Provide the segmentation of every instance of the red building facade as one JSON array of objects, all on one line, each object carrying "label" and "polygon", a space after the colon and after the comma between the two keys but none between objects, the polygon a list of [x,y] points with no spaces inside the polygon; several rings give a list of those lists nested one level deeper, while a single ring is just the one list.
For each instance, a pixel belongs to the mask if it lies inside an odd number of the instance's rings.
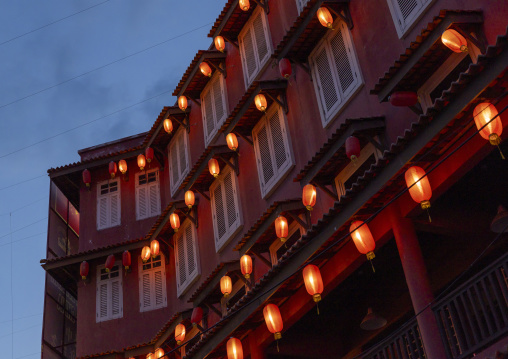
[{"label": "red building facade", "polygon": [[[208,35],[220,46],[198,51],[173,93],[179,100],[174,106],[164,107],[148,132],[79,151],[80,162],[48,170],[52,182],[47,257],[40,262],[47,272],[42,358],[161,358],[227,358],[229,337],[239,338],[245,358],[386,357],[463,358],[506,350],[508,326],[507,245],[503,242],[508,213],[497,205],[508,206],[506,183],[508,173],[500,154],[507,145],[491,137],[499,151],[478,133],[473,112],[480,103],[492,103],[500,114],[487,119],[501,122],[498,136],[505,126],[508,6],[505,1],[383,0],[364,2],[310,0],[260,1],[249,2],[228,1]],[[414,191],[428,178],[432,191],[429,207],[413,200],[406,186],[405,172],[416,165],[428,175],[415,184]],[[319,267],[324,286],[317,315],[313,298],[306,289],[301,270],[310,263]],[[352,221],[365,221],[375,242],[374,255],[352,239],[360,232],[350,233]],[[282,339],[268,331],[263,312],[268,303],[279,307],[283,324]],[[440,40],[447,29],[462,36],[467,51],[454,52]],[[310,212],[302,201],[302,187],[311,184],[316,190],[316,201]],[[239,261],[244,254],[253,260],[253,272],[245,279]],[[157,241],[160,251],[143,259],[143,251]],[[284,216],[288,233],[279,234],[274,223]],[[174,331],[181,323],[187,331],[180,344]],[[227,275],[232,281],[226,297],[220,287]],[[239,143],[233,147],[225,138],[232,133]],[[195,195],[193,205],[185,201],[189,190]],[[332,17],[328,28],[323,9]]]}]

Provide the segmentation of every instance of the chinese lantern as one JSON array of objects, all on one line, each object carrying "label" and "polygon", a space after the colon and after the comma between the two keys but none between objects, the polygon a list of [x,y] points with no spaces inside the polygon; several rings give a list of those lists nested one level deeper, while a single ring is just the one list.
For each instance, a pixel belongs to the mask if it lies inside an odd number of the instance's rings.
[{"label": "chinese lantern", "polygon": [[250,278],[250,274],[252,273],[253,266],[252,268],[252,258],[248,255],[243,255],[240,259],[240,261],[241,271],[245,278],[248,279]]},{"label": "chinese lantern", "polygon": [[146,359],[155,359],[154,356],[154,354],[152,353],[148,353],[146,357]]},{"label": "chinese lantern", "polygon": [[392,106],[401,107],[408,107],[416,105],[418,102],[418,97],[417,93],[408,91],[398,91],[400,92],[395,92],[390,95],[389,97],[389,101]]},{"label": "chinese lantern", "polygon": [[458,32],[452,29],[447,29],[449,30],[444,31],[441,37],[441,40],[444,45],[454,52],[459,53],[468,51],[466,39]]},{"label": "chinese lantern", "polygon": [[192,208],[195,203],[195,196],[193,192],[194,191],[189,190],[185,192],[185,203],[188,207],[189,209]]},{"label": "chinese lantern", "polygon": [[122,264],[127,272],[127,269],[128,271],[131,265],[131,255],[129,251],[127,250],[125,250],[122,255]]},{"label": "chinese lantern", "polygon": [[422,209],[426,209],[430,208],[430,201],[429,201],[432,196],[432,191],[429,180],[427,176],[425,176],[425,172],[422,168],[417,166],[413,166],[408,169],[405,174],[405,178],[406,184],[409,189],[409,192],[412,198],[415,202],[420,203]]},{"label": "chinese lantern", "polygon": [[184,96],[179,96],[178,101],[179,108],[183,111],[185,111],[187,108],[187,98]]},{"label": "chinese lantern", "polygon": [[200,70],[204,76],[211,77],[212,75],[212,70],[209,65],[205,62],[202,62],[199,66]]},{"label": "chinese lantern", "polygon": [[153,160],[154,156],[154,152],[153,148],[149,147],[147,147],[145,151],[146,162],[147,161],[149,163]]},{"label": "chinese lantern", "polygon": [[264,307],[263,312],[264,317],[267,327],[270,332],[274,334],[275,339],[277,340],[281,338],[281,332],[283,328],[283,323],[279,309],[277,305],[273,304],[269,304]]},{"label": "chinese lantern", "polygon": [[124,174],[127,172],[127,165],[126,161],[122,159],[122,160],[119,161],[119,163],[118,167],[121,173]]},{"label": "chinese lantern", "polygon": [[353,162],[357,161],[357,160],[360,155],[361,148],[360,147],[360,142],[358,138],[354,136],[351,136],[346,139],[345,145],[345,149],[347,157]]},{"label": "chinese lantern", "polygon": [[143,154],[139,154],[137,157],[137,163],[140,169],[140,170],[144,170],[144,168],[146,164],[146,159],[144,155]]},{"label": "chinese lantern", "polygon": [[158,256],[160,251],[160,246],[159,242],[155,239],[151,241],[150,246],[150,251],[152,258],[154,258]]},{"label": "chinese lantern", "polygon": [[238,141],[237,136],[233,133],[229,133],[226,137],[227,144],[230,150],[231,149],[232,151],[236,151],[238,147]]},{"label": "chinese lantern", "polygon": [[219,35],[215,37],[214,42],[215,46],[218,51],[223,52],[225,48],[225,41],[223,37]]},{"label": "chinese lantern", "polygon": [[246,11],[248,11],[250,7],[250,5],[249,0],[239,0],[239,5],[241,9],[241,10]]},{"label": "chinese lantern", "polygon": [[115,177],[117,170],[117,166],[115,162],[113,161],[112,160],[109,164],[109,172],[111,176],[111,178],[115,178]]},{"label": "chinese lantern", "polygon": [[203,317],[203,309],[200,307],[195,307],[191,315],[191,322],[194,327],[198,325],[201,321]]},{"label": "chinese lantern", "polygon": [[[475,108],[473,112],[474,119],[476,126],[479,131],[480,135],[485,139],[489,140],[491,144],[499,147],[499,145],[501,142],[500,136],[502,133],[503,127],[501,119],[496,108],[493,104],[489,103],[479,103]],[[500,149],[501,156],[504,160],[504,156]]]},{"label": "chinese lantern", "polygon": [[317,15],[320,23],[325,27],[332,29],[333,22],[333,18],[330,12],[327,8],[323,7],[320,7],[317,12]]},{"label": "chinese lantern", "polygon": [[285,79],[289,79],[292,73],[292,69],[291,64],[289,60],[285,58],[284,58],[279,61],[279,69],[281,76],[285,78]]},{"label": "chinese lantern", "polygon": [[185,338],[186,330],[185,326],[181,323],[177,325],[175,329],[175,339],[177,343],[177,345],[179,345],[183,342]]},{"label": "chinese lantern", "polygon": [[267,102],[266,98],[263,94],[260,94],[256,95],[254,100],[255,102],[255,104],[258,110],[262,112],[265,112],[267,108]]},{"label": "chinese lantern", "polygon": [[91,179],[91,175],[89,170],[88,169],[84,169],[86,170],[83,170],[82,175],[83,182],[84,182],[87,188],[90,188]]},{"label": "chinese lantern", "polygon": [[[308,264],[303,270],[303,275],[305,287],[307,291],[313,298],[314,302],[318,303],[321,299],[321,294],[324,289],[322,278],[319,268],[312,264]],[[318,313],[319,315],[319,308]]]},{"label": "chinese lantern", "polygon": [[231,337],[227,342],[227,355],[228,359],[243,359],[243,349],[241,341],[237,338]]},{"label": "chinese lantern", "polygon": [[82,278],[82,280],[86,280],[87,275],[88,277],[89,271],[89,266],[88,262],[84,261],[80,264],[80,274]]},{"label": "chinese lantern", "polygon": [[150,258],[151,254],[150,247],[148,246],[144,246],[142,249],[141,255],[141,259],[142,259],[144,263],[148,261]]},{"label": "chinese lantern", "polygon": [[159,349],[156,349],[154,354],[155,358],[155,359],[159,359],[163,357],[165,353],[163,349],[161,348],[157,348]]},{"label": "chinese lantern", "polygon": [[226,298],[228,297],[232,290],[232,281],[230,277],[226,275],[224,275],[220,280],[220,285],[221,291]]},{"label": "chinese lantern", "polygon": [[287,219],[283,216],[278,216],[276,220],[275,221],[275,228],[277,237],[283,242],[285,242],[288,236],[288,224]]},{"label": "chinese lantern", "polygon": [[316,202],[317,194],[316,189],[312,184],[308,184],[304,186],[302,196],[302,201],[308,211],[312,211],[314,206]]},{"label": "chinese lantern", "polygon": [[219,176],[220,170],[219,164],[217,160],[214,158],[212,158],[208,161],[208,165],[210,174],[212,174],[214,178],[217,178]]},{"label": "chinese lantern", "polygon": [[362,221],[356,220],[351,223],[350,229],[350,233],[354,243],[358,251],[363,254],[366,254],[367,258],[371,263],[373,271],[375,272],[372,261],[375,257],[374,251],[375,247],[375,242],[370,230],[367,224]]},{"label": "chinese lantern", "polygon": [[165,131],[169,134],[171,134],[173,130],[173,125],[171,119],[167,118],[168,119],[165,119],[163,124],[164,128]]},{"label": "chinese lantern", "polygon": [[107,258],[105,265],[106,272],[110,272],[110,271],[113,267],[115,263],[115,256],[113,255],[109,255]]},{"label": "chinese lantern", "polygon": [[170,216],[170,222],[171,226],[175,233],[176,232],[177,232],[180,226],[180,220],[178,214],[174,213],[173,212]]}]

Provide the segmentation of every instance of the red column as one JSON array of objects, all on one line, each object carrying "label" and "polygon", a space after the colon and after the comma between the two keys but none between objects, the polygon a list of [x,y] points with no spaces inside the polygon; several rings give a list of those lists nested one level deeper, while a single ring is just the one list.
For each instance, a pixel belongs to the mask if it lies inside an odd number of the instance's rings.
[{"label": "red column", "polygon": [[398,249],[411,299],[415,313],[419,313],[417,320],[421,335],[424,345],[427,358],[432,359],[446,359],[446,354],[442,341],[440,337],[437,323],[430,306],[424,309],[434,298],[429,282],[425,265],[414,227],[410,219],[401,217],[398,207],[391,210],[391,218],[392,228]]}]

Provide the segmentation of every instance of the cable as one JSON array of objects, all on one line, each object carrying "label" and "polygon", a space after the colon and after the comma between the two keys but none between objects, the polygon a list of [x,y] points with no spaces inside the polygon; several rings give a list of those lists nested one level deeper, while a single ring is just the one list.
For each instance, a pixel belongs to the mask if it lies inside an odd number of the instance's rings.
[{"label": "cable", "polygon": [[29,354],[19,357],[14,358],[16,359],[19,359],[27,357],[38,354],[41,354],[41,352],[39,351],[31,354]]},{"label": "cable", "polygon": [[45,232],[42,232],[26,237],[12,241],[0,244],[0,247],[2,247],[6,245],[22,241],[28,239],[33,238],[40,235],[45,234],[47,234],[47,231],[43,231]]},{"label": "cable", "polygon": [[74,16],[76,15],[84,12],[101,5],[111,0],[106,0],[102,2],[79,11],[54,21],[35,29],[29,31],[20,35],[14,37],[8,40],[1,42],[0,45],[1,46],[5,44],[20,38],[37,31],[57,23]]},{"label": "cable", "polygon": [[47,219],[49,217],[44,217],[44,218],[37,220],[37,221],[22,227],[16,230],[12,231],[11,232],[4,235],[0,236],[0,239],[8,236],[12,234],[22,230],[33,225],[38,223],[42,221]]},{"label": "cable", "polygon": [[37,327],[42,325],[42,323],[38,323],[40,324],[33,325],[29,327],[16,331],[14,331],[10,333],[0,336],[0,338],[2,338],[18,333],[28,330],[32,328]]},{"label": "cable", "polygon": [[[42,313],[37,313],[39,314],[35,314],[26,316],[13,319],[15,321],[24,319],[36,316],[40,316],[44,314]],[[0,321],[0,324],[7,323],[7,322],[11,322],[13,320],[7,320],[5,321]]]},{"label": "cable", "polygon": [[21,181],[5,187],[1,188],[0,187],[0,191],[11,188],[20,184],[21,184],[37,179],[42,177],[46,177],[46,174],[43,174],[36,177],[29,179]]},{"label": "cable", "polygon": [[49,197],[44,197],[42,198],[41,198],[25,205],[16,209],[12,210],[9,212],[3,213],[5,214],[0,214],[0,217],[14,213],[20,210],[30,206],[43,200],[47,200],[48,198]]}]

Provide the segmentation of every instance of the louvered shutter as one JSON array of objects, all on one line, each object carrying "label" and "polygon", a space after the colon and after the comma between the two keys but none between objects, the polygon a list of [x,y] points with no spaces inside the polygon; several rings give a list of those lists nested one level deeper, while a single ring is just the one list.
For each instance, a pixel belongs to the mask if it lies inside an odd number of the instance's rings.
[{"label": "louvered shutter", "polygon": [[98,198],[97,219],[97,223],[98,229],[106,228],[108,225],[108,203],[109,201],[107,197],[103,196],[102,196]]},{"label": "louvered shutter", "polygon": [[315,82],[318,88],[319,98],[324,117],[328,118],[340,102],[340,99],[338,91],[338,85],[332,73],[332,70],[330,66],[330,62],[326,48],[326,41],[322,47],[318,49],[313,59]]},{"label": "louvered shutter", "polygon": [[256,43],[256,54],[258,62],[258,66],[261,67],[265,62],[268,58],[270,54],[268,43],[270,40],[268,36],[268,32],[266,24],[266,19],[263,15],[263,11],[259,11],[257,16],[253,19],[252,26],[254,35],[254,39]]},{"label": "louvered shutter", "polygon": [[186,267],[185,244],[185,240],[184,235],[177,235],[177,241],[176,245],[177,245],[176,257],[177,267],[176,265],[177,271],[177,290],[179,294],[184,288],[187,277]]},{"label": "louvered shutter", "polygon": [[226,118],[226,107],[224,89],[223,77],[219,74],[216,78],[212,84],[211,90],[213,94],[214,107],[215,121],[215,129],[217,130],[222,124]]},{"label": "louvered shutter", "polygon": [[180,133],[178,145],[179,145],[178,152],[179,150],[180,170],[180,182],[185,177],[188,172],[189,166],[187,154],[188,153],[187,149],[187,145],[188,146],[186,133],[183,128]]},{"label": "louvered shutter", "polygon": [[268,182],[273,178],[275,174],[273,168],[270,147],[268,139],[268,132],[267,127],[264,121],[254,135],[255,148],[258,166],[258,174],[261,186],[261,192],[265,194],[265,189]]},{"label": "louvered shutter", "polygon": [[172,144],[170,147],[169,155],[170,161],[171,184],[171,189],[172,195],[176,190],[176,186],[177,188],[179,178],[178,157],[176,139],[174,139]]},{"label": "louvered shutter", "polygon": [[[137,202],[136,205],[137,213],[137,219],[143,219],[148,217],[147,188],[145,185],[141,185],[143,186],[138,186],[136,189],[136,198]],[[139,178],[136,180],[139,181]]]},{"label": "louvered shutter", "polygon": [[97,292],[97,301],[96,305],[97,311],[97,321],[101,321],[107,319],[108,317],[108,283],[106,282],[104,283],[98,283]]},{"label": "louvered shutter", "polygon": [[122,313],[122,301],[121,284],[121,280],[119,279],[115,279],[110,281],[111,287],[111,315],[112,319],[114,318],[118,318]]},{"label": "louvered shutter", "polygon": [[110,195],[110,217],[111,221],[110,225],[112,226],[119,225],[120,223],[120,210],[121,212],[120,205],[120,198],[118,193],[115,193]]},{"label": "louvered shutter", "polygon": [[275,169],[277,176],[291,165],[291,158],[289,149],[288,138],[283,118],[280,110],[276,110],[270,117],[268,122],[270,127],[271,140],[272,144]]},{"label": "louvered shutter", "polygon": [[[149,204],[148,209],[149,207],[149,213],[150,217],[160,214],[161,210],[160,195],[160,186],[158,178],[157,180],[157,181],[148,185],[148,188],[147,193],[148,191]],[[157,176],[158,177],[158,173]]]},{"label": "louvered shutter", "polygon": [[234,173],[230,170],[224,177],[223,187],[223,191],[226,205],[226,215],[228,227],[228,231],[231,236],[233,232],[237,227],[238,229],[240,219],[239,212],[239,208],[237,200],[237,196],[235,182],[235,177]]},{"label": "louvered shutter", "polygon": [[[123,316],[122,292],[121,268],[117,264],[109,274],[104,271],[104,266],[99,266],[97,269],[96,306],[96,321],[99,322],[119,318]],[[116,277],[111,277],[112,275],[116,275]]]},{"label": "louvered shutter", "polygon": [[214,132],[215,127],[214,112],[212,103],[213,103],[211,87],[207,87],[206,92],[204,92],[201,102],[202,104],[202,112],[204,121],[205,141],[207,144],[210,142]]},{"label": "louvered shutter", "polygon": [[[162,268],[153,272],[154,280],[154,304],[157,309],[167,304],[167,298],[165,282],[165,272]],[[164,266],[164,264],[161,265]]]},{"label": "louvered shutter", "polygon": [[332,55],[334,60],[334,65],[340,85],[340,90],[342,94],[342,98],[347,98],[357,87],[359,83],[359,79],[358,72],[356,68],[356,59],[353,55],[353,51],[351,41],[348,35],[348,30],[344,22],[340,22],[337,30],[333,37],[330,40],[330,47],[332,51]]},{"label": "louvered shutter", "polygon": [[296,0],[298,5],[299,12],[301,12],[305,6],[307,4],[308,0]]},{"label": "louvered shutter", "polygon": [[218,180],[216,180],[213,185],[215,187],[212,187],[210,193],[212,196],[212,213],[214,221],[215,243],[217,249],[219,244],[225,235],[227,231],[226,223],[226,219],[224,213],[224,203],[223,196],[222,183]]},{"label": "louvered shutter", "polygon": [[185,229],[186,254],[187,256],[187,273],[189,281],[193,280],[197,274],[197,261],[195,243],[193,225],[189,223]]},{"label": "louvered shutter", "polygon": [[[144,273],[142,271],[139,273],[142,273],[140,279],[140,310],[143,311],[151,308],[152,306],[152,297],[151,282],[152,282],[151,278],[151,274],[150,272]],[[142,268],[142,264],[140,267]]]},{"label": "louvered shutter", "polygon": [[395,2],[398,13],[399,19],[399,24],[402,30],[405,30],[414,20],[417,16],[422,6],[422,0],[396,0]]},{"label": "louvered shutter", "polygon": [[248,87],[257,73],[258,71],[258,63],[256,54],[255,49],[255,44],[253,38],[253,31],[251,27],[249,27],[242,37],[240,37],[240,43],[242,54],[241,55],[243,65],[246,87]]}]

